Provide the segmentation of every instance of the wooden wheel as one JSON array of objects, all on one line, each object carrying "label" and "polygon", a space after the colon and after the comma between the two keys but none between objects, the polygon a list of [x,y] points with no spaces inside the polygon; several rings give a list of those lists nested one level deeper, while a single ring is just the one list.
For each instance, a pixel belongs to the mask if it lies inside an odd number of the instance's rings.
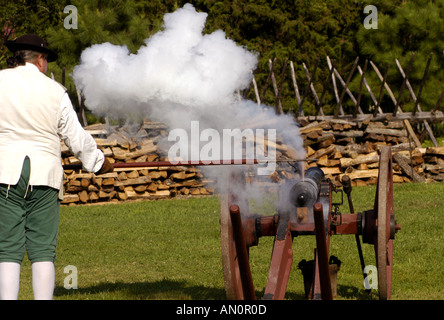
[{"label": "wooden wheel", "polygon": [[392,277],[393,255],[394,222],[393,207],[393,183],[392,156],[390,147],[384,147],[381,151],[379,166],[379,171],[376,195],[374,208],[377,216],[377,230],[374,244],[378,274],[378,280],[379,298],[384,301],[391,298]]}]

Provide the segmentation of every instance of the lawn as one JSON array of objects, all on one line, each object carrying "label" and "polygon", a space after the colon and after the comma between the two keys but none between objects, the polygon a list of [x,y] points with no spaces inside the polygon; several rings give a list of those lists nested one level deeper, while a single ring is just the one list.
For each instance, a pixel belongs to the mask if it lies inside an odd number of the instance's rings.
[{"label": "lawn", "polygon": [[[219,197],[183,199],[105,205],[62,207],[56,268],[56,285],[54,300],[137,300],[141,299],[184,300],[218,300],[225,299],[220,247],[219,218]],[[444,258],[444,226],[442,219],[444,211],[444,183],[412,184],[395,185],[394,205],[396,218],[403,228],[395,237],[392,299],[444,299]],[[330,252],[342,261],[338,277],[338,299],[377,299],[376,295],[367,295],[364,288],[354,236],[332,236]],[[297,267],[299,260],[312,260],[315,240],[313,236],[300,236],[293,241],[294,259],[286,299],[304,299],[302,273]],[[272,238],[262,238],[258,246],[250,249],[252,273],[258,297],[262,297],[268,270],[272,245]],[[352,195],[356,211],[368,210],[373,206],[375,186],[354,188]],[[25,259],[22,268],[20,299],[32,299],[30,263]],[[363,244],[366,265],[375,265],[373,246]],[[349,213],[346,203],[340,208],[343,213]],[[77,288],[66,289],[76,284]]]}]

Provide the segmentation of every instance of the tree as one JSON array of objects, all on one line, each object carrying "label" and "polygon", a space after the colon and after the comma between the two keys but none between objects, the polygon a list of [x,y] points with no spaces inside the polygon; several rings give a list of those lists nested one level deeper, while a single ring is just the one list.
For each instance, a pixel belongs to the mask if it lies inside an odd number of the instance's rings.
[{"label": "tree", "polygon": [[44,0],[40,1],[22,0],[11,1],[5,0],[0,0],[0,42],[0,68],[6,67],[6,59],[10,56],[10,52],[4,45],[5,41],[12,40],[17,37],[28,33],[44,35],[46,28],[49,26],[55,25],[59,19],[62,9],[62,1],[58,0]]},{"label": "tree", "polygon": [[[444,12],[444,0],[386,1],[365,1],[378,9],[378,29],[366,29],[362,26],[357,33],[357,37],[360,53],[374,62],[383,71],[390,62],[390,69],[387,80],[396,95],[403,79],[395,63],[395,59],[399,60],[405,72],[408,66],[413,52],[415,54],[409,76],[409,80],[416,95],[419,89],[430,54],[433,54],[420,102],[422,110],[429,110],[434,107],[440,94],[444,88],[444,56],[443,52],[444,44],[443,30]],[[412,111],[414,106],[413,99],[406,87],[401,101],[404,102],[403,111]],[[377,88],[380,83],[372,73],[369,77]],[[386,103],[390,106],[389,110],[393,110],[393,103]]]},{"label": "tree", "polygon": [[[295,69],[302,88],[306,83],[302,79],[307,79],[301,63],[306,64],[310,70],[314,69],[316,58],[320,57],[321,61],[316,76],[317,91],[321,91],[320,83],[327,77],[328,73],[326,62],[326,55],[337,60],[336,67],[340,70],[348,70],[356,57],[357,45],[355,38],[355,33],[361,23],[359,7],[356,1],[346,0],[308,1],[304,0],[290,1],[268,1],[264,0],[246,1],[239,0],[219,1],[204,1],[191,1],[197,8],[208,13],[207,32],[217,29],[223,29],[228,37],[252,50],[260,53],[259,67],[255,72],[256,79],[260,87],[264,87],[269,71],[268,61],[278,57],[276,68],[278,75],[282,71],[285,58],[294,62]],[[288,80],[283,84],[284,110],[294,110],[297,105],[293,90],[289,83],[290,75],[287,70],[286,76]],[[274,93],[270,89],[264,102],[273,105],[275,100]],[[325,98],[327,110],[334,98],[329,93]],[[313,109],[313,105],[308,101],[303,105],[308,109]]]}]

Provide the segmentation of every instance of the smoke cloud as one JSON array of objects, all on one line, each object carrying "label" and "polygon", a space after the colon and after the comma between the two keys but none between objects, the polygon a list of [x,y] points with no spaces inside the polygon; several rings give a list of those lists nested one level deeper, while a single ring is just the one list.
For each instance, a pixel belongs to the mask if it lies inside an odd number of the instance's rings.
[{"label": "smoke cloud", "polygon": [[[243,128],[253,121],[260,124],[260,129],[275,129],[284,142],[298,150],[300,159],[305,157],[302,140],[299,134],[298,126],[291,115],[277,115],[271,107],[258,106],[255,102],[238,98],[237,92],[249,87],[253,77],[252,72],[258,64],[258,55],[237,44],[226,36],[224,32],[219,30],[209,34],[203,34],[207,13],[197,12],[191,4],[187,4],[183,7],[165,15],[163,29],[146,40],[144,45],[133,55],[126,46],[120,46],[107,43],[93,45],[82,53],[79,65],[75,67],[72,75],[77,88],[81,91],[85,99],[85,104],[95,115],[138,121],[145,118],[166,123],[170,129],[181,128],[189,132],[192,121],[199,121],[200,129],[211,128],[218,130],[230,128]],[[224,172],[223,176],[227,176],[226,170],[241,170],[226,166],[214,166],[207,170],[209,175]]]},{"label": "smoke cloud", "polygon": [[199,120],[203,114],[218,110],[212,117],[223,111],[221,106],[233,104],[235,98],[233,93],[248,87],[252,79],[251,71],[255,69],[257,62],[257,56],[241,47],[231,40],[226,38],[224,32],[219,30],[210,34],[202,34],[207,14],[202,12],[197,12],[192,5],[188,4],[182,8],[164,16],[164,30],[145,40],[145,45],[140,48],[136,54],[131,54],[126,46],[119,46],[108,43],[98,44],[84,50],[81,56],[81,63],[74,69],[73,76],[77,88],[81,90],[85,98],[85,103],[92,112],[99,115],[107,115],[113,117],[124,117],[128,114],[153,117],[163,120],[174,126],[178,122],[181,126],[186,119]]}]

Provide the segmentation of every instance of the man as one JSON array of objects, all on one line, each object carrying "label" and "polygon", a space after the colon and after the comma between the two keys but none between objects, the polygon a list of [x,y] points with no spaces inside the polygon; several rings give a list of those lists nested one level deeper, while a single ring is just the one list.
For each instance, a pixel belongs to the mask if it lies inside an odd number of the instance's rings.
[{"label": "man", "polygon": [[55,283],[55,271],[54,267],[59,219],[60,201],[63,196],[63,169],[61,163],[61,138],[82,163],[85,170],[98,173],[110,172],[114,169],[98,148],[93,138],[81,127],[65,88],[45,75],[48,63],[57,60],[57,54],[48,48],[41,37],[34,35],[25,35],[5,44],[14,55],[7,61],[10,68],[0,71],[0,266],[0,299],[18,299],[20,275],[20,264],[26,252],[32,266],[32,284],[35,299],[52,299]]}]

